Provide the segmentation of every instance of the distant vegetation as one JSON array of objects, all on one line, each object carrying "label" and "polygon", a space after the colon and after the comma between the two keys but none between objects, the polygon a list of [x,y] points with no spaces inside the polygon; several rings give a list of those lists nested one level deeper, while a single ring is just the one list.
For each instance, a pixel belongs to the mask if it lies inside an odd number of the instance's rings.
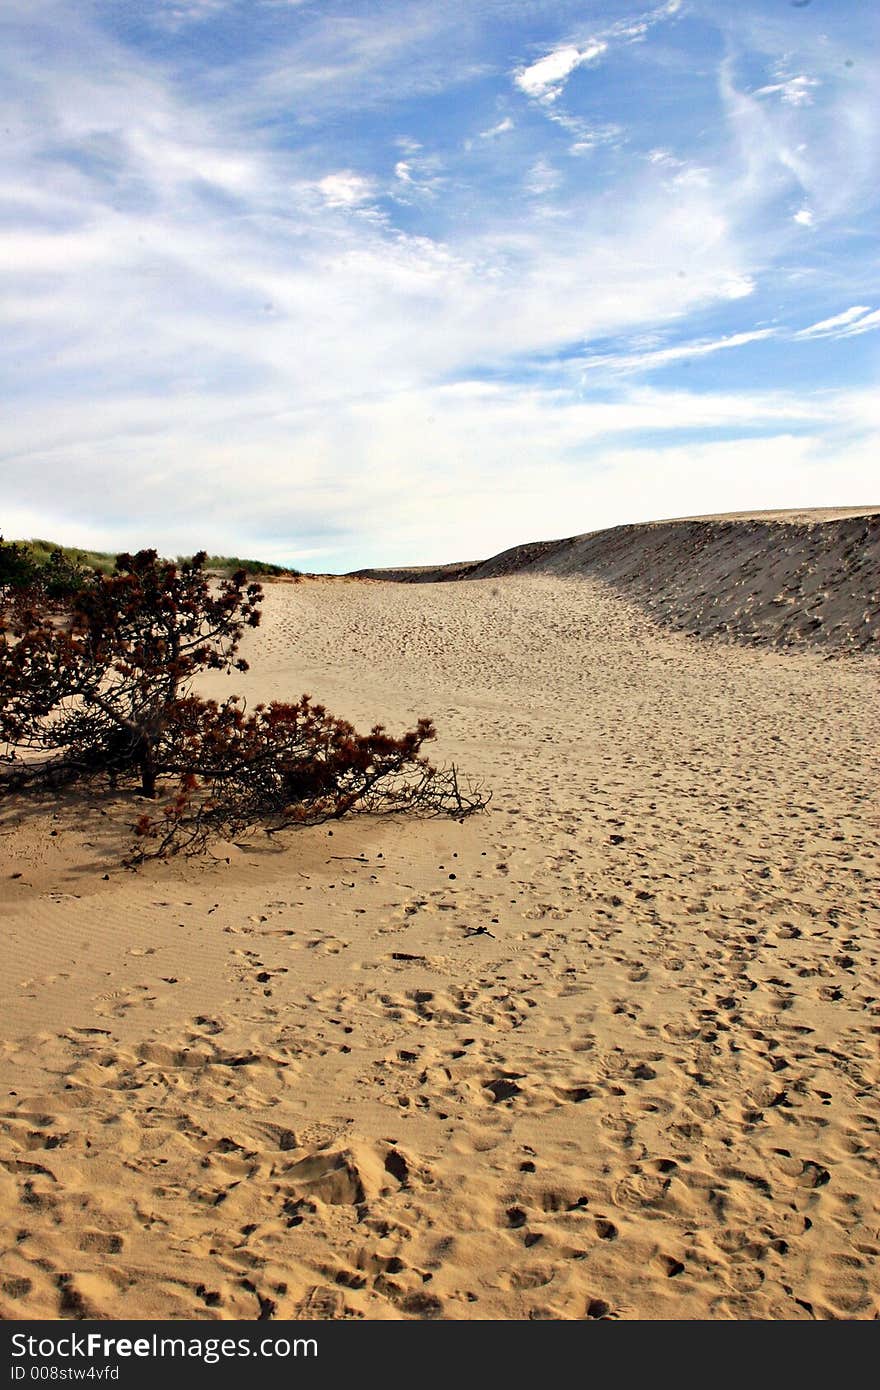
[{"label": "distant vegetation", "polygon": [[[227,575],[243,570],[248,574],[275,577],[300,577],[302,571],[289,567],[281,566],[267,562],[236,557],[209,555],[206,562],[207,569]],[[187,556],[177,556],[178,564],[192,558]]]},{"label": "distant vegetation", "polygon": [[[110,576],[116,572],[116,554],[64,546],[54,541],[38,538],[16,541],[5,541],[0,535],[0,586],[25,587],[39,580],[52,598],[73,594],[91,574]],[[211,555],[206,558],[206,570],[226,579],[238,571],[257,576],[298,578],[302,574],[299,570],[262,561],[228,556]],[[177,564],[190,560],[190,556],[177,556]]]},{"label": "distant vegetation", "polygon": [[115,567],[115,554],[67,547],[50,540],[35,538],[17,543],[30,552],[36,565],[43,568],[51,562],[53,555],[58,554],[68,564],[106,574],[111,574]]},{"label": "distant vegetation", "polygon": [[[88,578],[96,573],[108,574],[113,572],[115,562],[113,557],[96,555],[89,557],[87,552],[78,552],[70,548],[63,548],[43,540],[24,542],[6,542],[0,536],[0,590],[4,589],[24,591],[38,584],[50,599],[60,599],[72,596],[81,589]],[[99,563],[90,564],[90,557]]]}]

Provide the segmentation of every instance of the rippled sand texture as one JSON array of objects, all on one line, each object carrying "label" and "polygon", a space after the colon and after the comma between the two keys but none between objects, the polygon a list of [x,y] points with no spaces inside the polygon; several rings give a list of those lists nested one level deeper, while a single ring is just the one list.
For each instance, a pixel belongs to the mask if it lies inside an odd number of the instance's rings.
[{"label": "rippled sand texture", "polygon": [[4,1235],[0,1309],[6,1317],[874,1318],[880,1311],[880,1167],[876,659],[735,647],[666,632],[606,585],[589,580],[512,576],[450,585],[331,581],[271,586],[243,690],[250,698],[311,693],[359,724],[433,714],[442,733],[434,752],[492,785],[491,810],[465,823],[356,821],[222,850],[219,862],[120,871],[116,860],[136,806],[108,798],[2,821],[4,959],[0,1190]]}]

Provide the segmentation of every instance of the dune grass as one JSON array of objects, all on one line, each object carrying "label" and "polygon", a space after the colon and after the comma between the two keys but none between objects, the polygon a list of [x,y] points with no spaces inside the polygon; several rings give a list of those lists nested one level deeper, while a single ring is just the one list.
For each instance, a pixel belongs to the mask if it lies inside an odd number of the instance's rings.
[{"label": "dune grass", "polygon": [[32,538],[16,542],[20,545],[26,547],[31,554],[34,563],[41,568],[48,563],[53,553],[60,552],[64,559],[72,565],[110,575],[115,570],[115,554],[64,546],[56,542],[41,538]]},{"label": "dune grass", "polygon": [[[284,576],[298,577],[302,572],[294,568],[263,561],[232,556],[209,555],[207,559],[207,569],[225,574],[230,574],[242,569],[250,575],[260,575],[280,577]],[[178,563],[189,558],[189,556],[177,556]]]},{"label": "dune grass", "polygon": [[[29,559],[35,568],[42,569],[48,565],[53,554],[60,553],[67,565],[74,568],[109,575],[114,573],[117,552],[104,552],[63,545],[54,541],[43,538],[32,538],[25,540],[4,542],[9,545],[15,544],[26,551]],[[298,577],[301,572],[296,569],[264,561],[233,556],[209,555],[207,561],[207,569],[226,577],[239,570],[245,570],[249,575],[273,577]],[[192,557],[180,555],[175,558],[180,563]]]}]

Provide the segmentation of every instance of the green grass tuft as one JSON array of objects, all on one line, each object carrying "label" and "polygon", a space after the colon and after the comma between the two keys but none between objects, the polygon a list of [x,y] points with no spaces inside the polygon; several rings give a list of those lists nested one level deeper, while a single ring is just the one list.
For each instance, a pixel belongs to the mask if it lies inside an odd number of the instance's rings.
[{"label": "green grass tuft", "polygon": [[[250,575],[260,575],[282,577],[299,577],[302,572],[296,569],[258,560],[229,556],[209,555],[206,562],[206,568],[227,575],[243,569]],[[191,558],[190,556],[178,556],[176,562],[180,563]]]},{"label": "green grass tuft", "polygon": [[114,573],[115,566],[115,555],[107,552],[99,552],[64,546],[50,540],[38,538],[18,542],[30,551],[36,564],[41,567],[48,563],[53,553],[60,552],[64,559],[71,564],[106,574]]},{"label": "green grass tuft", "polygon": [[[81,570],[110,575],[115,572],[116,552],[103,552],[62,545],[44,538],[33,538],[16,542],[3,540],[0,536],[0,544],[8,547],[17,546],[24,554],[29,564],[38,570],[43,570],[50,562],[53,555],[60,554],[65,565],[72,570]],[[210,555],[207,560],[207,568],[226,577],[240,570],[245,570],[249,575],[258,576],[298,578],[302,572],[294,568],[263,561],[232,556]],[[177,563],[190,559],[190,556],[177,556]]]}]

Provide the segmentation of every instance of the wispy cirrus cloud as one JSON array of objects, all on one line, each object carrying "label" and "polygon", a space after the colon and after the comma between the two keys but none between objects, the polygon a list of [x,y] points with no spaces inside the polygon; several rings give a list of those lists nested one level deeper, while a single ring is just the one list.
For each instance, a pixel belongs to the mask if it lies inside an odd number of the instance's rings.
[{"label": "wispy cirrus cloud", "polygon": [[740,347],[776,336],[777,330],[772,327],[729,335],[715,340],[699,340],[636,353],[626,354],[597,355],[581,359],[580,364],[585,371],[606,370],[610,368],[617,372],[630,373],[640,373],[664,368],[676,363]]},{"label": "wispy cirrus cloud", "polygon": [[778,95],[781,101],[787,105],[797,107],[812,105],[815,98],[815,91],[821,84],[819,79],[801,74],[772,84],[766,85],[755,90],[754,96],[758,97],[774,95]]},{"label": "wispy cirrus cloud", "polygon": [[508,132],[514,128],[514,121],[509,117],[505,117],[499,122],[480,133],[480,138],[488,140],[494,139]]},{"label": "wispy cirrus cloud", "polygon": [[856,336],[880,327],[880,310],[870,310],[869,306],[854,306],[847,310],[813,324],[799,331],[795,336],[799,338],[818,338],[831,337],[840,338]]}]

